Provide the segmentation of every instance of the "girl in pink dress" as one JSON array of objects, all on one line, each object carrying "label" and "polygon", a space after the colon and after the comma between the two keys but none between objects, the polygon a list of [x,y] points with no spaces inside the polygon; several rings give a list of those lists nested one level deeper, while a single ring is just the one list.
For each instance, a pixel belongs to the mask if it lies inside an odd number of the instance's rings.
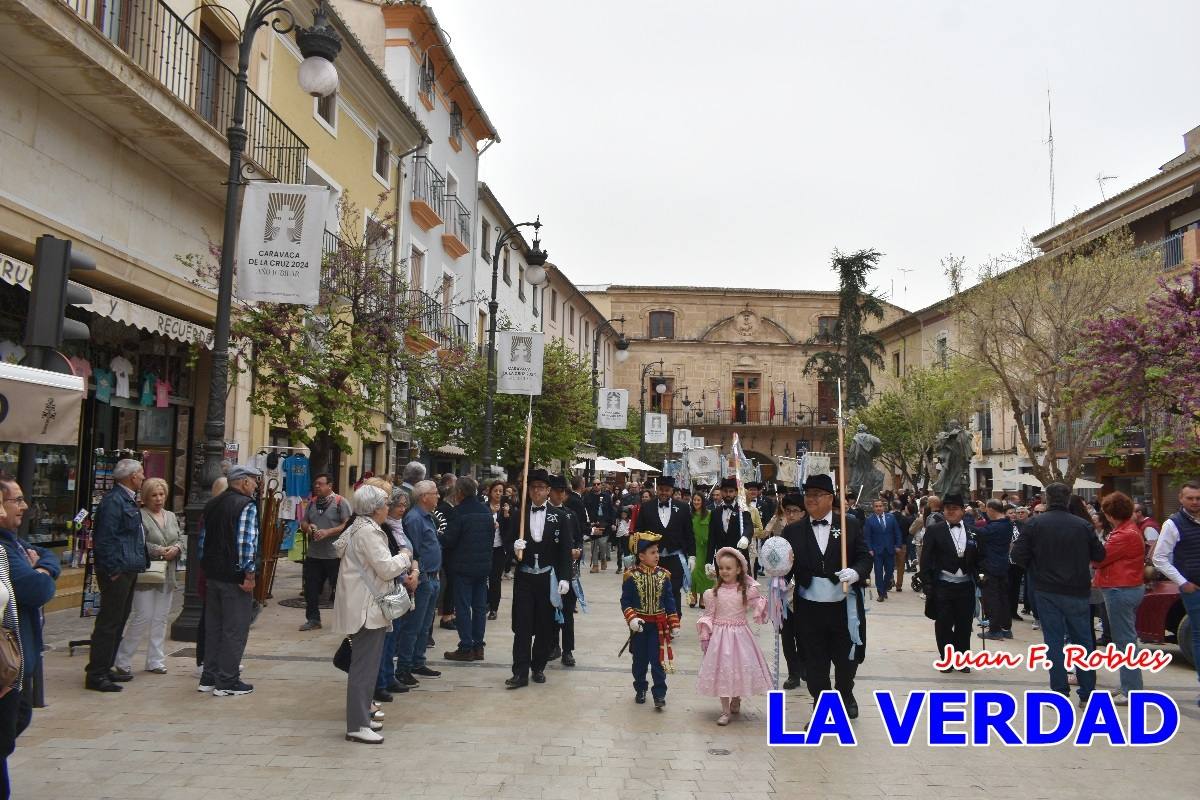
[{"label": "girl in pink dress", "polygon": [[701,695],[720,697],[722,712],[716,723],[723,726],[729,723],[731,714],[739,714],[741,697],[767,692],[772,686],[769,669],[747,622],[747,613],[752,612],[756,623],[761,624],[766,621],[767,601],[760,594],[757,584],[748,577],[748,565],[743,554],[734,548],[723,547],[716,554],[719,583],[704,593],[704,612],[696,622],[703,655],[696,689]]}]

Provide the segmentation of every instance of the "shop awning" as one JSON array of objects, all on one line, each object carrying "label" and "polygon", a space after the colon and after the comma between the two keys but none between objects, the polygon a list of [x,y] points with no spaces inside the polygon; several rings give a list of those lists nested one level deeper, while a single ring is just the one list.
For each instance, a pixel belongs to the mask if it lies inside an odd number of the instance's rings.
[{"label": "shop awning", "polygon": [[[205,348],[211,348],[213,335],[210,329],[165,313],[159,312],[89,287],[94,302],[87,304],[78,304],[77,307],[148,332],[186,343],[198,343]],[[30,290],[33,265],[0,253],[0,280]]]},{"label": "shop awning", "polygon": [[85,393],[84,378],[8,363],[0,362],[0,441],[50,445],[78,445],[82,403]]}]

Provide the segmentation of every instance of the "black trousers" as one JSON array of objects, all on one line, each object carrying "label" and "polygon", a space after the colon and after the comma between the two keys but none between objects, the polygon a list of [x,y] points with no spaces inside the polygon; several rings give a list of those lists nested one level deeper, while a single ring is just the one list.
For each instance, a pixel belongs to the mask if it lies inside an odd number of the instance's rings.
[{"label": "black trousers", "polygon": [[336,587],[340,563],[340,559],[326,559],[307,557],[304,562],[302,573],[304,582],[304,591],[306,603],[306,619],[315,622],[320,622],[321,618],[319,603],[323,585],[327,579],[331,585],[331,594]]},{"label": "black trousers", "polygon": [[502,578],[507,557],[504,547],[493,548],[492,555],[492,560],[488,583],[488,607],[491,612],[498,612],[501,599]]},{"label": "black trousers", "polygon": [[981,596],[984,612],[989,621],[989,631],[1010,630],[1012,623],[1012,615],[1010,609],[1010,592],[1007,573],[1003,575],[987,575],[981,589]]},{"label": "black trousers", "polygon": [[7,759],[14,751],[17,738],[30,724],[32,713],[32,707],[21,692],[14,689],[10,691],[0,699],[0,800],[7,800],[10,796],[10,786],[7,765]]},{"label": "black trousers", "polygon": [[1007,583],[1009,616],[1014,618],[1018,613],[1018,608],[1020,596],[1021,585],[1024,574],[1024,569],[1014,564],[1010,564]]},{"label": "black trousers", "polygon": [[574,619],[577,602],[577,597],[573,587],[567,594],[562,596],[563,606],[562,610],[564,621],[560,626],[561,632],[561,650],[565,653],[573,651],[575,647]]},{"label": "black trousers", "polygon": [[104,679],[113,667],[116,653],[121,641],[125,625],[131,611],[137,572],[120,573],[116,578],[97,574],[96,578],[99,585],[101,598],[101,609],[95,620],[90,647],[90,659],[85,669],[86,676],[94,681]]},{"label": "black trousers", "polygon": [[514,574],[512,611],[513,651],[513,676],[519,678],[527,678],[531,669],[539,672],[544,670],[550,653],[558,637],[558,626],[555,621],[555,610],[550,601],[550,571],[535,575],[521,572],[519,567]]},{"label": "black trousers", "polygon": [[[848,627],[846,601],[827,603],[809,601],[802,598],[797,598],[795,611],[799,638],[802,644],[806,667],[805,681],[809,692],[815,700],[824,691],[834,688],[847,700],[853,697],[854,680],[858,665],[850,655],[852,643]],[[832,688],[830,681],[830,666],[834,669],[834,680]]]},{"label": "black trousers", "polygon": [[455,615],[456,609],[455,598],[453,584],[453,573],[443,568],[442,573],[441,591],[442,593],[439,603],[440,616],[445,617],[451,617]]},{"label": "black trousers", "polygon": [[970,648],[975,602],[973,582],[952,583],[938,580],[935,587],[935,634],[939,653],[944,652],[946,645],[951,645],[956,652],[967,652]]},{"label": "black trousers", "polygon": [[788,677],[797,677],[803,680],[807,672],[804,647],[800,635],[800,629],[798,615],[793,611],[789,611],[788,615],[784,618],[781,630],[782,648],[786,662]]},{"label": "black trousers", "polygon": [[682,614],[681,595],[683,583],[684,567],[678,555],[663,555],[660,561],[660,565],[669,571],[672,588],[672,594],[675,604],[676,611],[682,620]]}]

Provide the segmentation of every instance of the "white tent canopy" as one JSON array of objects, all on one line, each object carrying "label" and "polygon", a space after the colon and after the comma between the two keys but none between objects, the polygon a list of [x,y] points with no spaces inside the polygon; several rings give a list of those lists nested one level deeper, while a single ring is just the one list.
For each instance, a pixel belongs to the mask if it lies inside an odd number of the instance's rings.
[{"label": "white tent canopy", "polygon": [[631,470],[647,472],[662,472],[651,465],[641,461],[635,457],[629,456],[616,459],[616,461]]},{"label": "white tent canopy", "polygon": [[[627,473],[631,471],[618,461],[610,459],[606,457],[600,456],[594,461],[594,471],[601,472]],[[570,466],[574,470],[585,470],[588,466],[586,462],[581,462]]]}]

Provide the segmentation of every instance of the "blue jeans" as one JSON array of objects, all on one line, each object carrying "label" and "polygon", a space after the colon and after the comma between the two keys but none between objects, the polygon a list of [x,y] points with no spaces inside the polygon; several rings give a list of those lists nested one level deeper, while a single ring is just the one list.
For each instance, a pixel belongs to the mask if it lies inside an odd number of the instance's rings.
[{"label": "blue jeans", "polygon": [[[1050,689],[1066,696],[1070,693],[1064,661],[1063,646],[1068,643],[1079,645],[1090,651],[1095,647],[1089,599],[1088,595],[1079,597],[1042,591],[1037,592],[1037,605],[1044,641],[1049,651],[1047,655],[1052,664],[1050,671]],[[1078,690],[1079,697],[1086,700],[1095,689],[1096,681],[1095,671],[1077,668]]]},{"label": "blue jeans", "polygon": [[892,577],[895,564],[895,557],[894,548],[887,548],[886,551],[876,549],[874,557],[874,581],[876,590],[879,595],[886,597],[889,586],[892,582]]},{"label": "blue jeans", "polygon": [[433,617],[437,605],[436,600],[440,585],[439,580],[435,577],[422,576],[415,595],[414,609],[402,617],[396,645],[396,672],[410,672],[426,665],[425,652]]},{"label": "blue jeans", "polygon": [[460,638],[458,646],[460,650],[483,649],[488,606],[488,576],[472,577],[456,574],[453,582],[457,630]]},{"label": "blue jeans", "polygon": [[[1116,647],[1123,649],[1130,644],[1137,645],[1136,613],[1145,591],[1144,586],[1139,585],[1134,587],[1106,588],[1101,589],[1107,611],[1109,627],[1106,632]],[[1121,691],[1127,694],[1131,691],[1143,689],[1142,670],[1122,667],[1120,671],[1120,681]]]},{"label": "blue jeans", "polygon": [[[1189,594],[1181,591],[1179,595],[1191,624],[1191,644],[1195,666],[1197,670],[1198,678],[1200,678],[1200,591],[1195,591]],[[1187,647],[1188,643],[1180,642],[1179,647]]]}]

